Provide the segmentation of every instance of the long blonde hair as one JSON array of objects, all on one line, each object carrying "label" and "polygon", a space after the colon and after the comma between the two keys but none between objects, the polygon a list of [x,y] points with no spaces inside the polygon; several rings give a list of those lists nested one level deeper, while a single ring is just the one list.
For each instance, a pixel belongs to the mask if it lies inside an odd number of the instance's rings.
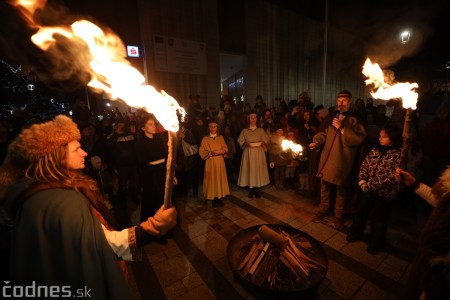
[{"label": "long blonde hair", "polygon": [[41,157],[36,161],[31,162],[25,172],[25,176],[26,178],[42,182],[58,182],[64,186],[76,189],[75,181],[88,181],[89,186],[97,186],[94,180],[78,171],[71,170],[67,168],[66,163],[67,151],[68,145],[66,144],[58,149],[54,150]]}]

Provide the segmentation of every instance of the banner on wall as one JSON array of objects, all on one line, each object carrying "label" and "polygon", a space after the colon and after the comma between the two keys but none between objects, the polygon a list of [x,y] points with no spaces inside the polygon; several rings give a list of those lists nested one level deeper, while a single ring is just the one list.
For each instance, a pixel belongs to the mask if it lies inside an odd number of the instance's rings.
[{"label": "banner on wall", "polygon": [[153,40],[154,48],[154,65],[156,71],[203,75],[207,75],[206,64],[206,47],[205,43],[180,39],[176,38],[163,36],[159,35],[155,35]]}]

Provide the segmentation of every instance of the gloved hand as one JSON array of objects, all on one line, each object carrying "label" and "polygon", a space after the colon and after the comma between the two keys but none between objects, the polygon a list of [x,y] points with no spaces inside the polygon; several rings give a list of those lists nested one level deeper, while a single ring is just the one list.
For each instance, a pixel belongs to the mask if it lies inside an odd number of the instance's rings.
[{"label": "gloved hand", "polygon": [[362,181],[359,181],[359,186],[361,187],[362,191],[366,193],[370,191],[371,189],[370,185],[364,180],[360,180]]},{"label": "gloved hand", "polygon": [[167,209],[165,209],[163,204],[153,217],[149,217],[146,221],[142,222],[140,225],[148,234],[158,236],[163,236],[171,229],[176,226],[176,221],[177,213],[175,207],[171,207]]}]

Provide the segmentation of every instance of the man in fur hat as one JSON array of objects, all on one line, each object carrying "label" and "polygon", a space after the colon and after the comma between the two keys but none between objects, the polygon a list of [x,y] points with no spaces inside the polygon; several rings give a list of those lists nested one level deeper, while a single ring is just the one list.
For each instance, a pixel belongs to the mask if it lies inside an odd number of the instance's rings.
[{"label": "man in fur hat", "polygon": [[137,248],[150,240],[150,235],[161,236],[176,225],[176,208],[161,209],[154,215],[137,226],[118,231],[113,231],[107,210],[104,205],[102,196],[94,180],[82,174],[80,170],[84,168],[84,161],[87,154],[80,147],[80,133],[75,123],[68,117],[60,115],[53,120],[42,124],[36,124],[25,130],[10,144],[7,156],[0,170],[0,197],[13,222],[13,232],[11,240],[11,282],[16,285],[56,286],[69,286],[72,291],[79,289],[88,289],[94,299],[131,299],[130,291],[123,273],[127,271],[122,259],[131,260],[137,258]]}]

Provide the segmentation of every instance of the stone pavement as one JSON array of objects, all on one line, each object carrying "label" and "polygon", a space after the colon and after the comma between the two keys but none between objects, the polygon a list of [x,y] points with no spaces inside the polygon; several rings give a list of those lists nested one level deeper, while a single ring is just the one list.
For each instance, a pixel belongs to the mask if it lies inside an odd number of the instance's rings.
[{"label": "stone pavement", "polygon": [[[224,202],[224,207],[213,208],[211,204],[197,197],[179,197],[176,202],[180,223],[173,231],[173,238],[169,239],[167,244],[152,243],[144,247],[144,258],[142,262],[129,263],[133,289],[137,299],[287,299],[396,299],[400,298],[417,243],[419,217],[416,210],[394,207],[393,217],[388,232],[388,246],[377,255],[371,255],[366,252],[367,242],[363,240],[352,243],[346,242],[346,233],[352,220],[346,220],[344,229],[339,231],[321,223],[312,223],[311,220],[317,209],[315,202],[293,190],[278,191],[270,185],[262,189],[262,199],[247,198],[247,190],[230,185],[231,194]],[[318,288],[299,295],[285,296],[271,295],[250,289],[235,279],[228,263],[226,250],[228,243],[240,230],[260,224],[280,224],[292,226],[308,234],[321,242],[328,258],[328,269],[327,276]],[[132,223],[137,223],[138,206],[130,209]]]}]

